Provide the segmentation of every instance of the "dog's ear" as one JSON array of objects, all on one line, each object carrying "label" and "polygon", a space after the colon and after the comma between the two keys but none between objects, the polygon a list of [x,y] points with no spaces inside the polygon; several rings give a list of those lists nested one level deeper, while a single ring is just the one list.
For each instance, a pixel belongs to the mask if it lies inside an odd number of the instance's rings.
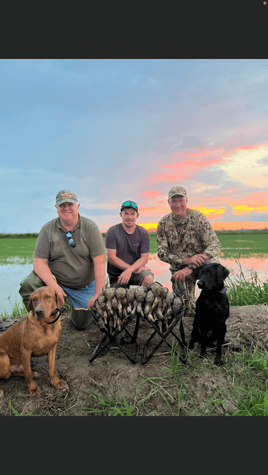
[{"label": "dog's ear", "polygon": [[58,309],[60,304],[59,302],[59,298],[55,290],[55,301]]},{"label": "dog's ear", "polygon": [[229,274],[229,270],[225,267],[220,264],[218,267],[218,277],[224,281],[227,277]]}]

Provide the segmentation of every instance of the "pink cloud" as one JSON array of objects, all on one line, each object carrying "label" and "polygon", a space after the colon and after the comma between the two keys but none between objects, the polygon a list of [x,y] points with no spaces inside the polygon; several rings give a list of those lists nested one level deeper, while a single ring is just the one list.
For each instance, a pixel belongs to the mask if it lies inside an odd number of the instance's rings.
[{"label": "pink cloud", "polygon": [[224,160],[220,158],[217,159],[207,160],[187,159],[186,161],[179,162],[174,164],[166,165],[166,168],[173,168],[190,167],[205,168],[213,165],[216,163],[223,162]]},{"label": "pink cloud", "polygon": [[[165,162],[160,165],[165,170],[161,173],[152,174],[148,179],[149,183],[174,182],[177,180],[187,180],[199,170],[210,167],[216,164],[223,162],[225,160],[218,155],[223,153],[223,149],[217,148],[209,150],[211,149],[206,148],[197,152],[181,151],[174,153],[168,157],[165,158]],[[175,170],[171,173],[170,173],[171,169]]]},{"label": "pink cloud", "polygon": [[159,190],[146,190],[141,193],[141,197],[146,198],[154,198],[162,194],[161,193]]},{"label": "pink cloud", "polygon": [[268,145],[268,142],[260,142],[250,145],[242,145],[234,148],[227,152],[222,153],[223,159],[224,162],[224,158],[227,157],[234,155],[240,151],[243,150],[256,150],[260,148],[260,147],[264,147]]},{"label": "pink cloud", "polygon": [[169,213],[170,212],[170,208],[167,202],[166,203],[158,205],[156,204],[152,206],[140,206],[139,209],[140,218],[156,216],[163,216]]}]

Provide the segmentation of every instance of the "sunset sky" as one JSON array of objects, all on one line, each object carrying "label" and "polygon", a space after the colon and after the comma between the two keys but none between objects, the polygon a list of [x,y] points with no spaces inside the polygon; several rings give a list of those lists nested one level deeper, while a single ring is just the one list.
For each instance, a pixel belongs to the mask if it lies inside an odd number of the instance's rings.
[{"label": "sunset sky", "polygon": [[161,217],[170,212],[167,200],[168,190],[176,184],[186,188],[189,197],[188,206],[199,210],[206,215],[215,229],[263,228],[268,226],[268,59],[162,59],[96,60],[14,59],[0,61],[0,141],[1,159],[0,170],[1,190],[0,233],[39,232],[43,224],[56,217],[55,196],[59,190],[66,188],[75,192],[79,198],[81,214],[95,221],[102,232],[120,221],[119,212],[122,201],[129,199],[138,202],[140,215],[137,223],[153,230]]}]

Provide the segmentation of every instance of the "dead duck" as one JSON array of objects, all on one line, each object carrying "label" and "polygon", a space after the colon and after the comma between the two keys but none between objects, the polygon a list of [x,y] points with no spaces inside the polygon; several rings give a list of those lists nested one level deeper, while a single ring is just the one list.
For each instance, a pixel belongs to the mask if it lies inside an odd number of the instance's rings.
[{"label": "dead duck", "polygon": [[146,292],[144,287],[140,286],[135,288],[135,299],[138,302],[136,310],[140,315],[144,316],[143,309],[143,303],[144,301],[146,296]]}]

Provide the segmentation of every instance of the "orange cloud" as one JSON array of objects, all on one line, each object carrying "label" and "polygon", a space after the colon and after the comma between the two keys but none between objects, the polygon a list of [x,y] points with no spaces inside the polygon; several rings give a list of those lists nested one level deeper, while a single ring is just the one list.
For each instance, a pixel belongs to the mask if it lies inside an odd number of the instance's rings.
[{"label": "orange cloud", "polygon": [[139,223],[140,225],[141,226],[145,228],[146,230],[151,231],[156,231],[157,225],[159,223],[151,222],[149,223]]},{"label": "orange cloud", "polygon": [[218,209],[208,208],[204,206],[201,206],[197,207],[192,207],[192,209],[195,209],[199,211],[205,215],[209,219],[215,219],[221,215],[225,212],[225,208],[222,208],[224,207]]},{"label": "orange cloud", "polygon": [[230,230],[251,229],[263,229],[267,228],[267,226],[265,222],[252,222],[242,221],[239,221],[235,222],[219,222],[211,223],[212,226],[214,230],[222,230],[220,229],[226,230]]},{"label": "orange cloud", "polygon": [[267,205],[259,206],[238,205],[237,206],[233,206],[234,214],[239,215],[251,213],[252,211],[256,210],[259,212],[268,212],[268,207]]},{"label": "orange cloud", "polygon": [[[211,226],[212,226],[214,230],[226,230],[257,229],[267,229],[267,223],[265,222],[238,221],[236,222],[211,222]],[[150,232],[156,232],[157,224],[159,223],[153,222],[148,223],[138,222],[138,224],[142,226]],[[109,224],[111,225],[106,225],[100,226],[100,228],[101,232],[106,233],[109,227],[113,225],[114,224]]]},{"label": "orange cloud", "polygon": [[241,198],[239,204],[233,202],[232,204],[233,206],[244,205],[251,206],[255,208],[257,206],[266,206],[267,200],[267,191],[261,191],[256,193],[248,194],[246,195]]}]

